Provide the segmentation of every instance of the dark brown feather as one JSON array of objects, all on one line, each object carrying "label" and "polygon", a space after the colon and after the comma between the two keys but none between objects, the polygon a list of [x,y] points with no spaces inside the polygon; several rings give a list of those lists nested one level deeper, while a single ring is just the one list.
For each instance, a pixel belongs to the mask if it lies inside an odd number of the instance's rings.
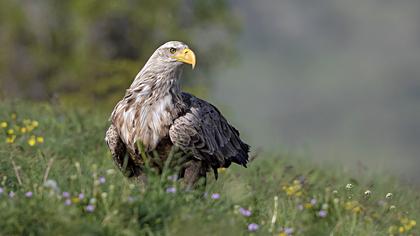
[{"label": "dark brown feather", "polygon": [[232,162],[243,165],[245,168],[248,161],[249,146],[242,141],[239,136],[239,132],[232,126],[226,120],[216,107],[205,101],[186,93],[182,93],[182,100],[185,106],[183,113],[178,118],[174,120],[174,124],[170,127],[169,134],[172,142],[186,152],[192,152],[195,158],[207,163],[208,166],[214,168],[229,167]]}]

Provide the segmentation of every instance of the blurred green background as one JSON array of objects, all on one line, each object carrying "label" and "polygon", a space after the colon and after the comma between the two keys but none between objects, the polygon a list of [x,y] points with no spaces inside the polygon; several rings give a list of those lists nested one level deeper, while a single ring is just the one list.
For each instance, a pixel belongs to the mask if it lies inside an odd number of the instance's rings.
[{"label": "blurred green background", "polygon": [[[187,41],[192,48],[198,48],[200,66],[194,76],[200,78],[209,73],[211,69],[234,56],[233,46],[239,27],[226,1],[221,0],[211,1],[188,1],[184,0],[144,1],[83,0],[65,1],[54,0],[26,1],[5,0],[0,2],[0,62],[2,87],[6,96],[37,100],[58,99],[68,105],[94,105],[110,109],[121,98],[134,77],[148,58],[158,46],[169,40]],[[187,86],[198,89],[206,84],[187,79]],[[198,40],[205,33],[214,33],[211,36]]]},{"label": "blurred green background", "polygon": [[420,28],[420,2],[415,0],[386,1],[370,0],[264,0],[260,1],[232,0],[97,1],[93,0],[56,1],[50,0],[34,1],[2,0],[0,4],[0,84],[2,97],[57,102],[70,106],[94,107],[108,115],[113,106],[123,95],[133,78],[156,47],[169,40],[183,40],[197,53],[198,65],[196,70],[185,70],[184,88],[211,101],[241,130],[245,138],[254,148],[262,147],[266,150],[287,150],[317,160],[332,160],[349,166],[366,166],[373,170],[388,170],[397,176],[419,183],[420,151]]}]

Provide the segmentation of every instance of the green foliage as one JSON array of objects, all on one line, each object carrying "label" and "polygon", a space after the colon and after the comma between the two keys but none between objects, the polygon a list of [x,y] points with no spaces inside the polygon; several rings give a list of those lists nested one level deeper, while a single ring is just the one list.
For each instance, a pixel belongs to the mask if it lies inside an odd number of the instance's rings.
[{"label": "green foliage", "polygon": [[[356,177],[342,171],[338,166],[316,167],[299,159],[283,155],[262,157],[250,163],[247,169],[237,166],[220,170],[219,181],[214,181],[211,174],[204,194],[200,191],[185,192],[173,178],[162,177],[150,172],[147,186],[128,181],[114,166],[103,139],[106,126],[106,116],[87,110],[70,110],[46,104],[31,104],[1,102],[0,126],[5,121],[9,127],[0,128],[0,218],[0,235],[7,235],[249,235],[248,226],[253,223],[259,225],[254,235],[284,235],[293,228],[293,235],[414,235],[418,228],[415,224],[419,217],[419,193],[385,175]],[[27,133],[21,134],[19,130],[25,126],[24,119],[39,122],[31,132],[44,138],[44,142],[29,146]],[[12,127],[17,137],[12,144],[5,142],[9,135],[6,130]]]},{"label": "green foliage", "polygon": [[[163,43],[170,40],[180,40],[189,44],[197,53],[199,62],[197,71],[194,77],[201,77],[222,62],[228,61],[233,55],[232,45],[239,26],[230,11],[229,5],[224,0],[210,1],[167,0],[159,1],[148,0],[142,1],[85,0],[63,1],[52,0],[40,1],[22,1],[6,0],[0,2],[0,72],[3,90],[10,96],[20,96],[38,99],[47,99],[58,96],[66,103],[81,105],[94,102],[98,105],[110,107],[122,95],[144,63],[155,49]],[[220,33],[203,41],[198,37],[202,31],[214,31]]]}]

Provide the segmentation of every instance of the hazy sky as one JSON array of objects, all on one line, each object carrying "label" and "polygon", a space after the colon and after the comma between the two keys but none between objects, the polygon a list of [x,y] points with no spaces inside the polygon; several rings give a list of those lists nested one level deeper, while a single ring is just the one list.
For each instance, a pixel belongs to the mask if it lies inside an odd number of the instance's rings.
[{"label": "hazy sky", "polygon": [[354,164],[359,160],[374,169],[389,169],[397,175],[416,180],[420,162],[420,30],[418,23],[420,19],[420,2],[411,0],[393,1],[298,0],[278,1],[274,0],[254,1],[233,0],[232,4],[243,25],[243,32],[237,45],[240,53],[240,60],[228,69],[221,70],[212,78],[216,81],[211,100],[231,112],[227,114],[240,128],[252,145],[274,150],[280,148],[298,152],[304,151],[308,157],[318,160],[339,160],[344,163]]}]

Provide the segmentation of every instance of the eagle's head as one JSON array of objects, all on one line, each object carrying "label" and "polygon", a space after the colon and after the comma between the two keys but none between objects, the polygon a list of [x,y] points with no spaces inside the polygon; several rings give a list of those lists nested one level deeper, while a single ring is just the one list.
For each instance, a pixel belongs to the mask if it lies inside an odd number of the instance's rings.
[{"label": "eagle's head", "polygon": [[175,68],[179,67],[184,63],[192,65],[192,68],[194,68],[196,63],[196,58],[194,53],[185,43],[177,41],[170,41],[158,47],[149,60],[148,64],[154,63],[154,65],[158,65],[164,68]]}]

